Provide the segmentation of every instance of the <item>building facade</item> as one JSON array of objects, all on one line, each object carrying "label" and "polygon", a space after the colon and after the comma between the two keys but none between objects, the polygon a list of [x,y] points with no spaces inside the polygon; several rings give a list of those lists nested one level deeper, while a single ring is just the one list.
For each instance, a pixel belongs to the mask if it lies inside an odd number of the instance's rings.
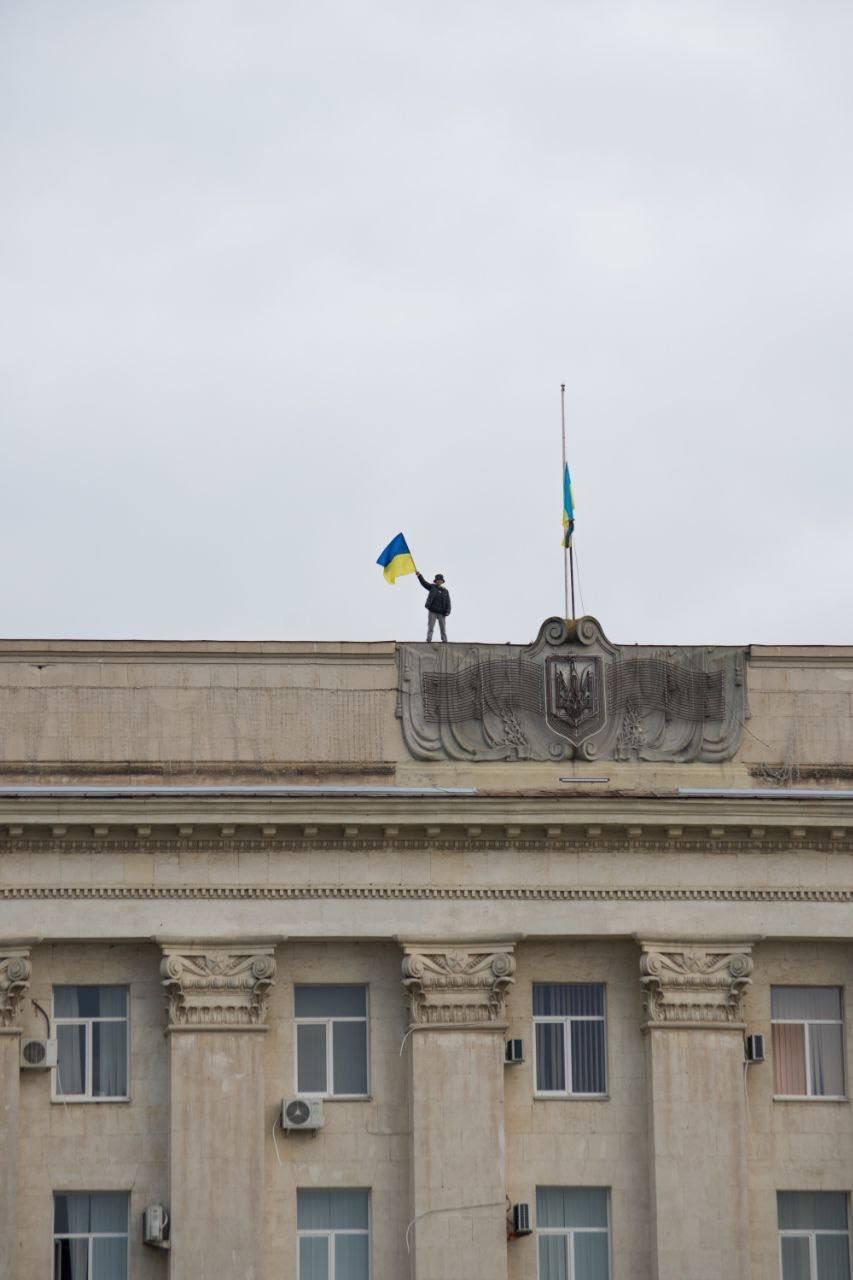
[{"label": "building facade", "polygon": [[[853,1129],[848,1093],[853,979],[853,647],[619,648],[591,621],[548,620],[530,646],[0,641],[0,1275],[6,1280],[725,1280],[849,1280]],[[146,1244],[143,1212],[163,1206],[165,1231],[150,1216]]]}]

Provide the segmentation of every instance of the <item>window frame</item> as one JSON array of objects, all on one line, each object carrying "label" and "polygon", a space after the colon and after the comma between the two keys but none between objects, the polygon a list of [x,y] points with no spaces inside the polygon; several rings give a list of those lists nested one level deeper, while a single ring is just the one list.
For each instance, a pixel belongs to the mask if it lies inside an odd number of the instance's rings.
[{"label": "window frame", "polygon": [[[771,1003],[773,989],[788,990],[802,988],[838,991],[840,1008],[840,1019],[773,1018],[771,1005],[771,1044],[774,1056],[773,1101],[844,1102],[849,1101],[846,1046],[845,991],[843,985],[822,983],[810,984],[772,983],[771,988]],[[844,1092],[840,1094],[819,1094],[812,1092],[813,1085],[811,1055],[811,1026],[839,1026],[841,1030],[841,1069]],[[777,1025],[800,1026],[804,1028],[803,1044],[805,1060],[806,1094],[785,1094],[776,1092],[776,1050],[772,1028]]]},{"label": "window frame", "polygon": [[[578,1280],[575,1276],[574,1236],[584,1234],[605,1234],[607,1241],[607,1254],[608,1280],[613,1280],[612,1240],[611,1188],[606,1187],[607,1224],[605,1228],[597,1227],[582,1228],[568,1227],[539,1227],[537,1214],[536,1237],[536,1254],[537,1280],[548,1280],[542,1275],[540,1261],[539,1236],[560,1236],[566,1241],[567,1259],[567,1280]],[[567,1187],[563,1190],[586,1189],[582,1187]]]},{"label": "window frame", "polygon": [[[607,1027],[608,1004],[606,983],[554,982],[536,980],[531,986],[531,1001],[534,986],[540,985],[555,986],[582,986],[595,985],[602,989],[603,1014],[599,1015],[533,1015],[533,1038],[534,1098],[553,1099],[604,1100],[609,1099],[609,1049]],[[570,1025],[574,1022],[601,1022],[604,1027],[604,1089],[600,1092],[577,1092],[572,1089],[573,1080]],[[536,1027],[541,1024],[563,1024],[564,1073],[568,1088],[562,1090],[552,1090],[540,1089],[538,1081],[538,1053]]]},{"label": "window frame", "polygon": [[[122,1103],[131,1101],[131,989],[129,983],[69,983],[54,983],[51,989],[51,1011],[53,1015],[52,1023],[57,1041],[57,1066],[51,1069],[51,1101],[62,1103]],[[93,1069],[93,1024],[97,1023],[123,1023],[126,1027],[126,1077],[124,1094],[94,1095],[92,1091]],[[55,988],[68,987],[100,988],[105,986],[122,987],[126,993],[126,1013],[124,1017],[111,1016],[97,1017],[57,1017],[55,1010]],[[63,1026],[81,1026],[85,1027],[86,1092],[82,1094],[61,1093],[57,1087],[59,1076],[59,1065],[58,1027]]]},{"label": "window frame", "polygon": [[[336,1101],[358,1101],[369,1100],[371,1096],[370,1013],[370,992],[368,983],[300,983],[293,984],[294,1000],[294,1096],[303,1098]],[[338,1093],[334,1091],[334,1065],[333,1026],[335,1022],[346,1023],[365,1023],[365,1065],[366,1087],[364,1093]],[[312,987],[334,987],[364,990],[365,996],[365,1015],[348,1015],[327,1017],[297,1016],[295,1010],[297,988],[307,988]],[[308,1091],[299,1089],[299,1037],[298,1028],[302,1025],[325,1026],[326,1091]]]},{"label": "window frame", "polygon": [[809,1267],[810,1275],[809,1280],[818,1280],[817,1255],[817,1236],[840,1236],[846,1238],[848,1243],[848,1273],[853,1276],[853,1255],[851,1251],[851,1235],[848,1216],[848,1227],[846,1231],[834,1229],[782,1229],[777,1227],[779,1264],[779,1272],[780,1280],[784,1280],[784,1268],[782,1248],[783,1238],[806,1238],[809,1243]]},{"label": "window frame", "polygon": [[[335,1280],[335,1236],[340,1235],[365,1235],[368,1240],[368,1271],[367,1280],[371,1280],[373,1273],[372,1189],[357,1187],[335,1187],[329,1189],[335,1191],[366,1190],[367,1196],[368,1224],[366,1228],[300,1229],[297,1225],[296,1236],[296,1280],[302,1280],[301,1269],[301,1239],[306,1238],[324,1238],[329,1241],[328,1256],[328,1280]],[[309,1189],[299,1187],[297,1191],[297,1199],[299,1190]]]},{"label": "window frame", "polygon": [[[127,1228],[125,1232],[58,1233],[54,1230],[52,1234],[52,1251],[51,1272],[52,1280],[58,1280],[56,1272],[56,1242],[63,1239],[88,1240],[87,1261],[87,1273],[91,1280],[98,1280],[94,1275],[94,1262],[93,1257],[94,1243],[95,1239],[124,1239],[126,1243],[126,1259],[125,1276],[130,1279],[130,1231],[131,1213],[130,1209],[131,1191],[120,1191],[126,1196],[127,1212]],[[62,1189],[54,1189],[52,1193],[52,1202],[55,1215],[55,1200],[57,1195],[75,1195],[83,1194],[93,1196],[104,1194],[116,1194],[115,1190],[102,1189],[85,1191]],[[85,985],[83,984],[57,984],[61,985]]]}]

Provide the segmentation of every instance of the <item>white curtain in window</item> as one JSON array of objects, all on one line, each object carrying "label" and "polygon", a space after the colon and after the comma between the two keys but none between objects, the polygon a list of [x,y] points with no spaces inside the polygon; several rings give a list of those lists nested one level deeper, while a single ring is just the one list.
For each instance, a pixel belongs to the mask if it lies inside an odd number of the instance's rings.
[{"label": "white curtain in window", "polygon": [[302,1237],[299,1243],[299,1280],[330,1280],[329,1273],[329,1245],[327,1237]]},{"label": "white curtain in window", "polygon": [[123,1021],[112,1023],[93,1023],[92,1030],[93,1047],[92,1054],[92,1088],[94,1096],[121,1097],[127,1094],[127,1023]]},{"label": "white curtain in window", "polygon": [[126,1237],[119,1239],[93,1239],[93,1273],[92,1280],[127,1280],[127,1258],[128,1246]]},{"label": "white curtain in window", "polygon": [[86,1078],[85,1048],[86,1038],[86,1028],[81,1025],[60,1026],[57,1029],[58,1050],[57,1081],[57,1094],[79,1095],[85,1092]]},{"label": "white curtain in window", "polygon": [[553,1187],[538,1187],[537,1192],[537,1226],[551,1228],[607,1228],[607,1189],[598,1187],[571,1188]]},{"label": "white curtain in window", "polygon": [[815,1095],[841,1096],[844,1092],[842,1030],[841,1025],[810,1025],[809,1031],[812,1077],[812,1090]]},{"label": "white curtain in window", "polygon": [[608,1280],[609,1259],[607,1233],[603,1232],[581,1232],[574,1235],[574,1280]]},{"label": "white curtain in window", "polygon": [[771,1015],[772,1019],[811,1020],[829,1020],[841,1018],[841,1001],[839,987],[772,987],[771,992]]},{"label": "white curtain in window", "polygon": [[352,1235],[338,1234],[335,1238],[335,1280],[368,1280],[369,1272],[369,1244],[367,1235]]},{"label": "white curtain in window", "polygon": [[539,1235],[539,1280],[568,1280],[567,1253],[567,1237],[560,1235]]}]

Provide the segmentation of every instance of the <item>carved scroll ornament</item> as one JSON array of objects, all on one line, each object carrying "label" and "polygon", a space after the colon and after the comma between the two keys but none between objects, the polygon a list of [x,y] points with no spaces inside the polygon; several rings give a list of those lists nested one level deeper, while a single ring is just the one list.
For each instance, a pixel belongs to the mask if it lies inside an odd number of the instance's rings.
[{"label": "carved scroll ornament", "polygon": [[734,648],[618,646],[609,643],[596,619],[587,616],[574,622],[548,618],[532,645],[403,645],[398,648],[398,713],[407,747],[415,758],[478,761],[518,760],[555,761],[572,758],[665,761],[721,761],[733,757],[739,745],[747,709],[744,650]]},{"label": "carved scroll ornament", "polygon": [[29,983],[31,975],[31,968],[28,949],[16,949],[0,950],[0,1030],[15,1031],[20,1005]]},{"label": "carved scroll ornament", "polygon": [[187,946],[163,946],[164,957],[161,963],[161,976],[168,1000],[170,1030],[217,1029],[265,1029],[267,993],[274,980],[276,965],[273,945]]},{"label": "carved scroll ornament", "polygon": [[412,1025],[455,1027],[493,1026],[497,1029],[505,1024],[505,993],[514,980],[515,964],[512,944],[406,944],[403,962],[403,982],[409,993]]},{"label": "carved scroll ornament", "polygon": [[646,1026],[705,1026],[710,1025],[741,1026],[743,1021],[743,997],[753,969],[750,943],[692,945],[694,944],[643,942],[640,962],[641,981],[644,986]]}]

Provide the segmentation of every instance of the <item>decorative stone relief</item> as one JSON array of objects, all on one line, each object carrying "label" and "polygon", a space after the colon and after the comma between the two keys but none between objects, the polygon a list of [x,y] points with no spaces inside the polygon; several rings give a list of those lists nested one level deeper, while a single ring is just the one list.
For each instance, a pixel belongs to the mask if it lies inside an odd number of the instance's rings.
[{"label": "decorative stone relief", "polygon": [[463,944],[404,944],[403,983],[409,992],[412,1025],[468,1027],[493,1025],[497,1028],[504,1024],[506,989],[514,982],[515,962],[512,943]]},{"label": "decorative stone relief", "polygon": [[29,983],[31,975],[31,967],[28,948],[8,948],[0,951],[0,1031],[15,1030],[20,1005]]},{"label": "decorative stone relief", "polygon": [[187,1030],[217,1028],[265,1030],[267,993],[274,980],[276,965],[273,944],[187,945],[163,945],[164,957],[161,963],[161,975],[168,998],[170,1030]]},{"label": "decorative stone relief", "polygon": [[743,1020],[743,998],[746,987],[750,984],[753,965],[750,943],[708,943],[699,945],[674,942],[641,942],[642,952],[640,961],[641,977],[645,995],[645,1013],[647,1026],[665,1025],[674,1026],[740,1025]]},{"label": "decorative stone relief", "polygon": [[586,616],[571,623],[557,617],[545,621],[532,645],[402,645],[398,647],[398,713],[408,751],[418,759],[453,759],[466,761],[596,759],[667,761],[724,761],[736,754],[747,715],[745,650],[737,648],[618,646],[609,643],[596,619]]}]

